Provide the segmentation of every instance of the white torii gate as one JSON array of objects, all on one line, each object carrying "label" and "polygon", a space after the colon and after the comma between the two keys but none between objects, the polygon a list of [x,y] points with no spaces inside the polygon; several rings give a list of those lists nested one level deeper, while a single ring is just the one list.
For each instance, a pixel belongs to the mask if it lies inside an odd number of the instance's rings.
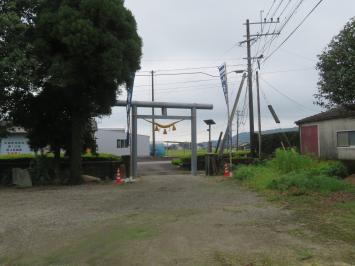
[{"label": "white torii gate", "polygon": [[[209,104],[183,103],[155,102],[133,101],[131,105],[132,107],[132,130],[131,157],[131,161],[132,177],[137,177],[137,122],[138,119],[158,119],[187,120],[191,120],[191,141],[192,145],[191,170],[191,174],[196,176],[197,174],[197,109],[212,110],[214,105]],[[162,115],[138,115],[138,108],[162,108]],[[167,115],[167,109],[187,109],[191,110],[191,116],[175,116]],[[127,106],[127,101],[117,101],[115,106],[123,107]]]}]

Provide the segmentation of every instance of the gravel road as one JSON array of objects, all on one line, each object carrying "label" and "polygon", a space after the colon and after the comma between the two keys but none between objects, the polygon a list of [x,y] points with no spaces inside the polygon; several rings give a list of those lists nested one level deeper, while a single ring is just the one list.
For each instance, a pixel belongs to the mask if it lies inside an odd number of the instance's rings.
[{"label": "gravel road", "polygon": [[[268,202],[262,196],[239,187],[236,183],[200,176],[180,175],[158,176],[142,176],[135,184],[116,186],[110,183],[69,187],[36,188],[23,190],[9,189],[0,189],[0,264],[7,265],[349,265],[346,256],[351,248],[342,243],[317,243],[305,236],[313,234],[305,230],[293,213]],[[297,235],[293,232],[304,232]]]}]

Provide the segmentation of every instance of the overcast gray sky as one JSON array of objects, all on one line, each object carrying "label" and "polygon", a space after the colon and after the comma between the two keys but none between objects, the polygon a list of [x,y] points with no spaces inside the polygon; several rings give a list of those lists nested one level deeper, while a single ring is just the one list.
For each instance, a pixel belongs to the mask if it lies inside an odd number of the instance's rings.
[{"label": "overcast gray sky", "polygon": [[[126,0],[125,4],[133,13],[137,21],[139,33],[144,42],[141,70],[137,75],[147,75],[148,71],[155,70],[157,75],[164,73],[180,73],[201,71],[218,76],[217,66],[226,61],[229,71],[246,68],[246,61],[242,58],[246,56],[246,47],[233,46],[244,39],[245,29],[244,22],[248,18],[252,21],[260,21],[260,11],[264,10],[264,17],[275,0],[251,0],[247,1],[235,0]],[[262,129],[267,129],[291,127],[295,126],[294,121],[321,111],[321,109],[313,104],[317,86],[318,74],[315,68],[317,57],[331,40],[355,14],[355,0],[325,0],[290,39],[262,66],[261,75]],[[181,75],[177,76],[156,76],[156,101],[209,103],[214,105],[214,111],[198,111],[198,141],[205,141],[209,137],[202,119],[213,118],[217,123],[212,132],[213,139],[217,139],[219,131],[224,131],[227,123],[227,114],[225,102],[219,78],[215,78],[204,75]],[[269,52],[278,46],[316,4],[320,0],[304,0],[297,12],[287,24],[281,34],[273,43]],[[190,141],[190,125],[188,121],[177,124],[177,131],[164,135],[160,131],[157,135],[157,141],[173,140],[182,141]],[[285,8],[280,20],[281,25],[300,0],[276,0],[268,16],[274,15],[275,20]],[[150,77],[136,76],[134,92],[134,100],[151,100]],[[99,120],[99,127],[126,127],[125,109],[114,108],[112,115]],[[231,102],[234,98],[241,78],[235,74],[230,74],[228,77]],[[274,123],[267,109],[267,104],[273,105],[281,120],[280,127]],[[151,125],[144,121],[139,121],[139,134],[151,135]],[[241,132],[249,131],[248,116],[241,119],[246,124],[241,126]],[[243,95],[239,107],[242,112],[246,88],[244,86]],[[252,33],[260,32],[260,27],[253,25]],[[259,45],[257,42],[252,48],[255,55]],[[194,70],[167,70],[172,69],[201,68]],[[169,111],[170,114],[181,114],[181,111]],[[263,47],[265,39],[260,39],[260,47]],[[126,99],[124,92],[119,99]],[[266,25],[264,32],[269,29]],[[272,25],[270,32],[275,29]]]}]

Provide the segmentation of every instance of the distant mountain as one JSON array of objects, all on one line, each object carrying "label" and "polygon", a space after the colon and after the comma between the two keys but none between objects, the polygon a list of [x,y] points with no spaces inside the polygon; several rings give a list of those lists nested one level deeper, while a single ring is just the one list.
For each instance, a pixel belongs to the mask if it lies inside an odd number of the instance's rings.
[{"label": "distant mountain", "polygon": [[[299,130],[298,127],[295,127],[291,128],[285,128],[268,130],[262,131],[262,135],[272,134],[286,132],[296,132]],[[239,133],[239,143],[249,143],[250,141],[250,134],[249,132]],[[237,136],[235,136],[237,135],[233,136],[233,142],[236,142]],[[256,131],[255,131],[256,133],[258,132]]]},{"label": "distant mountain", "polygon": [[[299,130],[298,127],[294,127],[292,128],[285,128],[268,130],[262,131],[262,135],[272,134],[276,133],[289,132],[296,132]],[[239,134],[239,144],[245,143],[249,143],[250,141],[250,133],[248,132],[244,132]],[[208,143],[209,142],[203,142],[198,144],[201,147],[207,147]],[[236,143],[237,137],[235,134],[233,137],[233,143]],[[212,140],[212,144],[214,147],[217,143],[217,140]],[[257,134],[257,131],[256,132]]]}]

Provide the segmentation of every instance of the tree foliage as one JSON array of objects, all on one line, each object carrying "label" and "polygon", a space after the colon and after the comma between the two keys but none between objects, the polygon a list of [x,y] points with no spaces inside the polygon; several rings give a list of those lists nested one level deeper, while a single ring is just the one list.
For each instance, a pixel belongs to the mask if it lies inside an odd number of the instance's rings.
[{"label": "tree foliage", "polygon": [[317,67],[320,72],[320,79],[318,85],[318,94],[315,95],[319,105],[329,108],[336,105],[340,105],[351,108],[355,103],[355,18],[353,18],[346,25],[342,31],[335,37],[333,39],[323,53],[319,56],[319,60]]},{"label": "tree foliage", "polygon": [[0,93],[0,119],[9,119],[10,112],[20,103],[30,95],[39,90],[41,80],[36,78],[36,74],[39,63],[36,59],[33,53],[34,46],[30,40],[34,24],[33,20],[38,6],[37,1],[31,0],[4,0],[0,2]]},{"label": "tree foliage", "polygon": [[0,79],[0,105],[0,113],[5,117],[12,117],[17,124],[25,126],[29,133],[31,144],[36,147],[51,145],[57,149],[64,146],[70,151],[73,183],[78,182],[81,172],[81,155],[84,139],[89,136],[87,132],[92,126],[91,122],[93,117],[110,114],[120,85],[131,82],[132,74],[140,68],[140,62],[142,42],[137,33],[137,25],[131,12],[125,8],[123,0],[2,0],[0,6],[1,10],[0,23],[0,57],[0,70],[3,74]]}]

